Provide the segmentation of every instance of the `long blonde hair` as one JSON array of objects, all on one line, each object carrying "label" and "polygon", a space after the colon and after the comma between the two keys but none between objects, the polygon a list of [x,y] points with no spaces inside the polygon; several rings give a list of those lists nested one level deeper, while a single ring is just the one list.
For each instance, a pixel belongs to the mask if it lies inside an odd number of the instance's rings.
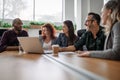
[{"label": "long blonde hair", "polygon": [[118,7],[116,11],[117,11],[117,20],[120,21],[120,1],[118,5],[117,7]]},{"label": "long blonde hair", "polygon": [[105,25],[105,34],[107,35],[109,33],[113,26],[118,20],[117,19],[118,7],[117,8],[118,4],[116,1],[111,0],[109,1],[104,5],[104,9],[111,10],[111,14],[108,16],[108,20],[106,20],[110,23],[109,27],[108,25]]}]

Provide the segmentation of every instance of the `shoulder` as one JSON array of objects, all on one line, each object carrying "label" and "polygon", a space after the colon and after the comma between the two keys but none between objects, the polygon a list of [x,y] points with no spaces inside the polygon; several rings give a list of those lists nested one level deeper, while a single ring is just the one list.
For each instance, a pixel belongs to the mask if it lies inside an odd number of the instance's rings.
[{"label": "shoulder", "polygon": [[113,26],[112,28],[112,32],[116,33],[120,33],[120,22],[116,22]]},{"label": "shoulder", "polygon": [[60,33],[59,36],[60,37],[66,36],[65,35],[64,33]]},{"label": "shoulder", "polygon": [[90,36],[91,32],[89,31],[85,31],[87,32],[83,33],[80,39],[84,39]]},{"label": "shoulder", "polygon": [[24,30],[21,30],[21,34],[28,35],[28,32]]},{"label": "shoulder", "polygon": [[26,33],[28,32],[24,30],[20,30],[22,31],[21,32]]},{"label": "shoulder", "polygon": [[92,32],[90,31],[85,31],[87,32],[83,33],[84,36],[91,35],[92,35]]},{"label": "shoulder", "polygon": [[9,34],[13,33],[13,30],[7,30],[3,33],[5,34]]},{"label": "shoulder", "polygon": [[3,33],[1,37],[7,38],[11,36],[12,34],[13,36],[13,30],[7,30],[4,32]]},{"label": "shoulder", "polygon": [[113,30],[116,29],[120,29],[120,22],[116,22],[113,26],[112,30],[113,28]]}]

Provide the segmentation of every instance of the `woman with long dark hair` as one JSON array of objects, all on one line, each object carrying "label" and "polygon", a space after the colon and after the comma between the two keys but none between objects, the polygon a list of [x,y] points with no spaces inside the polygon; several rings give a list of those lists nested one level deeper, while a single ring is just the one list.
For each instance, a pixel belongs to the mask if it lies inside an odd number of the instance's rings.
[{"label": "woman with long dark hair", "polygon": [[55,44],[59,44],[60,47],[66,47],[70,45],[73,45],[78,39],[79,38],[75,35],[74,30],[74,26],[72,22],[73,21],[67,20],[63,22],[63,27],[62,25],[63,33],[60,33],[57,39],[57,43]]}]

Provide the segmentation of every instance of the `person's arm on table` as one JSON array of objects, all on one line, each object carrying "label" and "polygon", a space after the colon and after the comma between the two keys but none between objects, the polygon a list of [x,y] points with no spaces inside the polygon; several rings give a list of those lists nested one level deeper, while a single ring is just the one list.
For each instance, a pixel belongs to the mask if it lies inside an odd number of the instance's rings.
[{"label": "person's arm on table", "polygon": [[64,47],[60,47],[59,50],[60,52],[67,51],[75,51],[76,49],[73,44],[72,46]]}]

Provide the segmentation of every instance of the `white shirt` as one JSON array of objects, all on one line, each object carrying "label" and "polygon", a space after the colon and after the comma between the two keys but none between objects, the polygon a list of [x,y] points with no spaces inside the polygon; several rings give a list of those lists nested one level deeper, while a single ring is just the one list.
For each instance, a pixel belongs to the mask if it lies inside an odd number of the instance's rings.
[{"label": "white shirt", "polygon": [[46,50],[51,49],[51,43],[52,41],[47,42],[49,43],[43,42],[43,48]]}]

